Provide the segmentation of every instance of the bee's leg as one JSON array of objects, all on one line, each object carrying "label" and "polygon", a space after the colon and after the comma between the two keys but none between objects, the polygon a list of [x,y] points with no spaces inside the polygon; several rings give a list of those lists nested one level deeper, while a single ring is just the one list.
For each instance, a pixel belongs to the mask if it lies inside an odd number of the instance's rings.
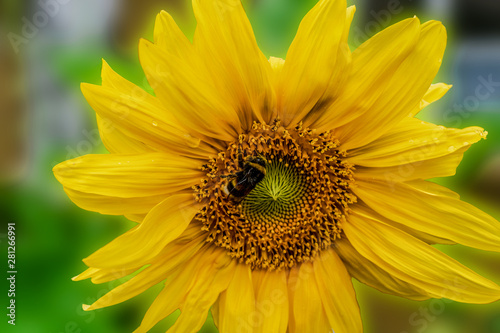
[{"label": "bee's leg", "polygon": [[257,156],[261,158],[267,163],[268,162],[265,156],[261,154],[261,153],[257,151]]},{"label": "bee's leg", "polygon": [[232,174],[223,175],[218,176],[221,178],[223,178],[236,177],[236,174],[235,173],[230,173]]},{"label": "bee's leg", "polygon": [[225,186],[223,186],[222,189],[225,195],[228,196],[230,195],[230,193],[228,189],[227,190],[227,185]]}]

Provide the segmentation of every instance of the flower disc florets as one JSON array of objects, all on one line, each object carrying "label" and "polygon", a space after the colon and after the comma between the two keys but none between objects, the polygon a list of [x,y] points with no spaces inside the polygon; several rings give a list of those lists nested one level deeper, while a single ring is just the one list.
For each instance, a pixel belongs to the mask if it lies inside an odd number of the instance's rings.
[{"label": "flower disc florets", "polygon": [[[299,124],[291,130],[285,129],[277,119],[272,125],[254,123],[250,132],[241,135],[237,141],[230,144],[227,149],[203,167],[207,174],[207,178],[203,179],[201,185],[195,187],[197,200],[208,203],[195,217],[202,222],[208,234],[207,241],[228,250],[230,255],[256,268],[275,269],[290,267],[313,257],[321,250],[330,246],[334,240],[340,237],[342,232],[342,224],[348,212],[348,206],[357,200],[351,192],[349,187],[352,182],[352,166],[342,161],[346,153],[338,149],[339,143],[330,132],[318,133]],[[239,160],[258,155],[267,158],[265,177],[243,199],[236,201],[224,191],[231,174],[235,174],[239,169]]]}]

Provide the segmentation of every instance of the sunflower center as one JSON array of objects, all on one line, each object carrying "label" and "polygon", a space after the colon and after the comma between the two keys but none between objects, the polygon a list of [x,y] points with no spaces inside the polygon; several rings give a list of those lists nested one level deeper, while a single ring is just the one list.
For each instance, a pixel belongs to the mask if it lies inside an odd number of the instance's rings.
[{"label": "sunflower center", "polygon": [[244,199],[241,204],[241,211],[243,216],[250,222],[256,225],[263,224],[262,226],[279,224],[286,221],[294,218],[298,214],[297,209],[303,204],[309,185],[305,175],[301,175],[298,169],[285,160],[277,161],[269,161],[266,167],[266,175]]},{"label": "sunflower center", "polygon": [[204,166],[207,176],[200,184],[194,187],[197,199],[207,204],[195,217],[203,223],[207,236],[207,241],[226,249],[230,255],[256,268],[275,269],[290,267],[312,258],[320,251],[330,246],[342,234],[342,223],[348,213],[348,205],[357,201],[349,187],[352,182],[352,166],[344,162],[345,152],[338,150],[339,143],[330,132],[318,133],[300,125],[287,131],[277,119],[270,125],[255,123],[249,133],[240,135],[239,139]]}]

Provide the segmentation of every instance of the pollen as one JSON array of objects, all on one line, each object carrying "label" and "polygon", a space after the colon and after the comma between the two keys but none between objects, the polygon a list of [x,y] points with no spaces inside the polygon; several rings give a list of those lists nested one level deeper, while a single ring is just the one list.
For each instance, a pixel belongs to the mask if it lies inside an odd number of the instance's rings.
[{"label": "pollen", "polygon": [[[194,187],[197,199],[206,204],[195,218],[203,223],[203,229],[207,231],[206,241],[223,248],[232,256],[256,269],[279,269],[292,267],[297,264],[311,259],[321,251],[331,246],[337,238],[342,237],[342,224],[349,212],[349,205],[357,201],[349,188],[353,182],[353,166],[343,161],[347,153],[339,149],[339,143],[331,132],[319,133],[300,124],[288,130],[283,127],[278,119],[269,125],[255,122],[248,133],[240,135],[238,139],[203,166],[206,176],[199,185]],[[267,159],[265,176],[240,202],[234,202],[224,191],[228,174],[233,174],[238,171],[238,159],[261,155]]]}]

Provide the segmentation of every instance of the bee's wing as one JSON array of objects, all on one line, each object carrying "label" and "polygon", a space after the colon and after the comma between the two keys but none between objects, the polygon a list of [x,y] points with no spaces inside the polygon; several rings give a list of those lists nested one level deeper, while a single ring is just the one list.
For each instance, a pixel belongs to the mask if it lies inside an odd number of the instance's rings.
[{"label": "bee's wing", "polygon": [[236,185],[241,185],[245,183],[248,179],[248,176],[246,175],[236,183],[238,184]]},{"label": "bee's wing", "polygon": [[237,182],[238,185],[242,185],[243,184],[249,180],[249,175],[250,177],[251,170],[247,170],[247,172],[243,174],[245,175]]}]

